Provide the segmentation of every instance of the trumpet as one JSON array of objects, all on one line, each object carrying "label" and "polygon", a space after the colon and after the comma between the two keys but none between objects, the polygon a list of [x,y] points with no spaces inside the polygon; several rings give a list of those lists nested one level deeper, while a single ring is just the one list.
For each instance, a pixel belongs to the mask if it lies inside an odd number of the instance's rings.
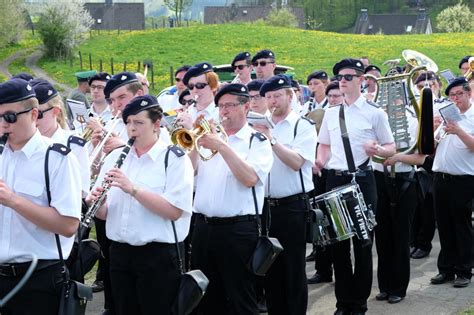
[{"label": "trumpet", "polygon": [[110,127],[109,131],[104,131],[102,135],[102,141],[95,147],[90,156],[91,166],[91,168],[93,168],[97,169],[101,164],[101,160],[99,157],[104,146],[107,141],[113,134],[113,132],[117,126],[120,121],[121,120],[117,118],[121,115],[121,111],[120,111],[112,118],[113,122]]},{"label": "trumpet", "polygon": [[[83,131],[80,137],[86,141],[90,141],[92,137],[92,135],[94,131],[92,128],[88,127],[86,127]],[[102,120],[103,119],[99,117],[98,122],[102,125],[104,125]]]},{"label": "trumpet", "polygon": [[[111,187],[112,180],[108,179],[103,181],[101,185],[103,191],[97,200],[92,203],[88,210],[84,215],[81,221],[81,229],[85,230],[91,227],[93,223],[93,219],[100,208],[103,204],[105,200],[107,193]],[[127,156],[135,140],[135,137],[130,138],[120,154],[113,168],[120,168],[123,164],[123,163]]]},{"label": "trumpet", "polygon": [[6,143],[8,139],[9,134],[7,133],[6,133],[0,137],[0,156],[1,156],[4,150]]},{"label": "trumpet", "polygon": [[468,81],[472,79],[474,74],[474,57],[471,57],[468,59],[469,69],[464,75],[464,76],[466,79]]},{"label": "trumpet", "polygon": [[237,83],[242,83],[240,79],[240,74],[238,73],[230,83],[232,84]]},{"label": "trumpet", "polygon": [[[202,148],[198,143],[199,139],[206,134],[212,133],[211,124],[205,118],[201,118],[198,122],[196,127],[191,130],[184,128],[176,128],[170,135],[172,143],[179,146],[186,151],[189,152],[196,148],[202,160],[205,161],[210,160],[218,152],[212,149],[210,154],[206,153],[206,149]],[[216,131],[220,134],[224,141],[227,143],[228,137],[224,129],[221,124],[216,124],[215,127]]]},{"label": "trumpet", "polygon": [[445,124],[443,123],[441,123],[435,131],[434,134],[434,140],[438,143],[440,143],[447,135],[449,133],[444,130]]}]

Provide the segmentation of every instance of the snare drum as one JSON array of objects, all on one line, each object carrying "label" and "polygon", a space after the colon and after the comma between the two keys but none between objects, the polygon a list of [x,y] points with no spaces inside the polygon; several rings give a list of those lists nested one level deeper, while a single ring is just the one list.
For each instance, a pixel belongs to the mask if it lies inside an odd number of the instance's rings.
[{"label": "snare drum", "polygon": [[350,238],[357,234],[358,239],[370,241],[370,237],[368,231],[372,230],[376,223],[366,205],[359,187],[357,184],[349,184],[334,189],[324,194],[318,196],[313,199],[312,205],[313,209],[318,209],[322,211],[324,215],[323,223],[316,232],[319,234],[318,241],[318,245],[330,245]]}]

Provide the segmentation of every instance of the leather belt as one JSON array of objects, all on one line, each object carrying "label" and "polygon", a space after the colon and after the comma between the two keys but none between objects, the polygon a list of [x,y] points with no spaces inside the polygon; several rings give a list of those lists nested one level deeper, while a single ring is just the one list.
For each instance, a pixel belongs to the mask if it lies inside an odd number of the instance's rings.
[{"label": "leather belt", "polygon": [[292,195],[287,197],[279,198],[265,198],[265,202],[266,200],[270,206],[275,207],[290,203],[295,201],[304,200],[307,194],[301,193],[298,194]]},{"label": "leather belt", "polygon": [[[31,264],[31,262],[25,262],[23,263],[14,263],[0,264],[0,277],[15,277],[24,275],[27,271]],[[35,272],[60,263],[60,260],[39,260],[35,269]]]},{"label": "leather belt", "polygon": [[[338,176],[352,176],[352,172],[351,174],[348,170],[337,170],[332,169],[328,170],[328,172],[329,175]],[[363,169],[357,169],[356,176],[366,176],[368,172],[374,171],[373,170],[372,166],[368,165]]]},{"label": "leather belt", "polygon": [[255,215],[245,215],[229,217],[208,217],[200,213],[195,213],[197,219],[202,220],[206,223],[212,225],[228,225],[233,224],[239,222],[244,222],[253,221],[257,220]]},{"label": "leather belt", "polygon": [[446,173],[438,172],[436,172],[435,175],[440,177],[444,179],[453,179],[457,178],[462,179],[466,179],[473,178],[474,180],[474,175],[454,175]]}]

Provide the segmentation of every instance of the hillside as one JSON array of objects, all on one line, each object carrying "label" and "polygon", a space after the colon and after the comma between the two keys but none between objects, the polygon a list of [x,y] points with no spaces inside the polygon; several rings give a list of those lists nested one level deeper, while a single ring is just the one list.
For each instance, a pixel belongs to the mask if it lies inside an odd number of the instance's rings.
[{"label": "hillside", "polygon": [[[456,73],[459,59],[469,53],[474,52],[474,33],[388,36],[384,35],[351,35],[294,29],[278,28],[252,24],[230,24],[226,25],[202,25],[185,28],[127,32],[119,35],[115,32],[99,35],[94,33],[93,37],[80,47],[83,56],[84,68],[88,68],[88,53],[92,54],[93,68],[99,69],[99,59],[103,59],[103,71],[110,71],[110,59],[113,58],[115,72],[122,70],[124,60],[128,65],[127,70],[136,71],[138,61],[150,60],[154,61],[156,90],[160,90],[169,84],[170,65],[175,69],[185,63],[192,64],[202,61],[208,61],[214,64],[230,63],[234,55],[241,51],[247,50],[253,53],[264,48],[271,48],[276,54],[278,63],[295,68],[296,78],[303,79],[315,69],[331,70],[333,64],[342,58],[350,56],[356,57],[368,55],[372,63],[380,65],[388,59],[401,58],[401,51],[405,49],[413,49],[425,54],[437,62],[440,69],[450,68]],[[80,70],[79,59],[75,58],[72,62],[61,62],[41,60],[40,64],[58,81],[74,84],[74,72]]]}]

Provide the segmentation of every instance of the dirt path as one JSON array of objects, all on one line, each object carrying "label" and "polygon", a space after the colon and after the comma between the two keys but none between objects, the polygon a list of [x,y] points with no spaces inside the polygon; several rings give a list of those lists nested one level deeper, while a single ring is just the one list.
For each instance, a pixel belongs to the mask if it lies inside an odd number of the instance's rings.
[{"label": "dirt path", "polygon": [[25,53],[25,51],[23,50],[17,52],[0,62],[0,73],[1,73],[8,78],[12,77],[11,76],[11,74],[8,70],[9,65],[14,61],[17,59],[22,57]]}]

